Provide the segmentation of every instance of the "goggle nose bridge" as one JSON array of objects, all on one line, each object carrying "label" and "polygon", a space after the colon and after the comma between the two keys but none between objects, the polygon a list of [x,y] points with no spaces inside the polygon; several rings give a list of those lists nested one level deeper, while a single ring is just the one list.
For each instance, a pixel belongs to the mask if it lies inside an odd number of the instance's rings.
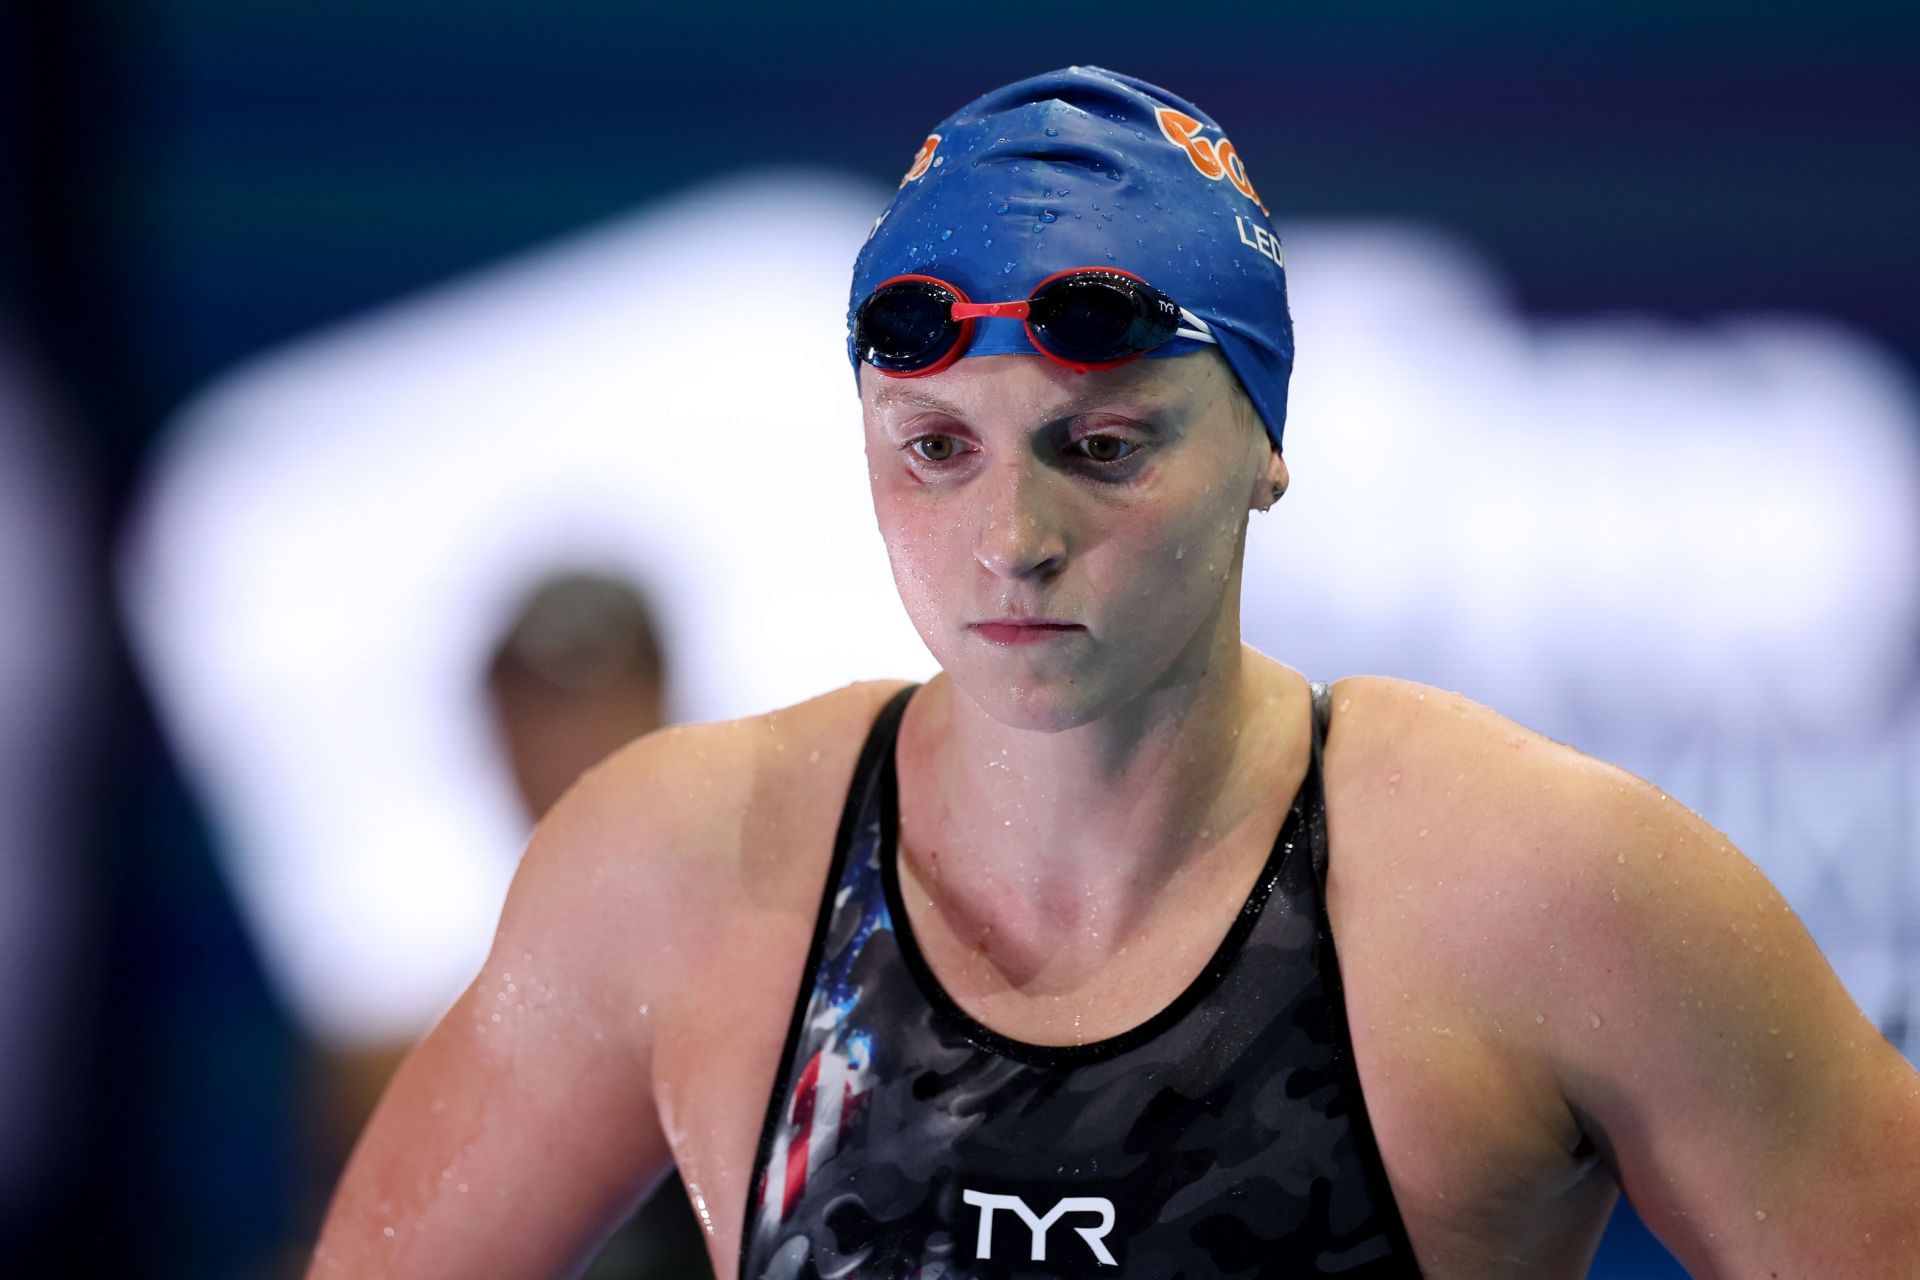
[{"label": "goggle nose bridge", "polygon": [[1000,317],[1026,320],[1030,314],[1030,300],[979,303],[969,302],[955,302],[951,307],[951,315],[956,321],[985,317]]}]

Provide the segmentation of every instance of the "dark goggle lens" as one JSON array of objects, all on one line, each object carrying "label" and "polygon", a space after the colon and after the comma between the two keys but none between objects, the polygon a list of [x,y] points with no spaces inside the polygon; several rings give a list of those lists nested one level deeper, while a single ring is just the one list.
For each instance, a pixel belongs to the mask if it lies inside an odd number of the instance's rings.
[{"label": "dark goggle lens", "polygon": [[861,359],[883,370],[908,371],[926,367],[940,360],[960,337],[960,325],[952,318],[951,309],[957,299],[952,292],[927,282],[907,281],[880,287],[862,304],[856,319],[856,342]]},{"label": "dark goggle lens", "polygon": [[1032,299],[1029,322],[1037,336],[1057,355],[1070,360],[1096,364],[1122,360],[1152,349],[1174,338],[1180,322],[1179,307],[1153,287],[1118,274],[1088,273],[1065,277],[1043,287]]}]

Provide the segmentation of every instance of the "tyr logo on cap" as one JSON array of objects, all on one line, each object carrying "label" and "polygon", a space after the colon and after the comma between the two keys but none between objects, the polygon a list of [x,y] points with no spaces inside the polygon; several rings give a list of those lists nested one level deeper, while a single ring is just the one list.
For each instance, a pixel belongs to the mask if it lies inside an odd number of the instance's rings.
[{"label": "tyr logo on cap", "polygon": [[1186,153],[1196,170],[1211,181],[1226,178],[1239,191],[1258,206],[1264,214],[1269,211],[1256,193],[1234,145],[1223,135],[1218,142],[1199,136],[1205,126],[1202,121],[1164,105],[1156,110],[1156,117],[1163,135]]},{"label": "tyr logo on cap", "polygon": [[914,156],[910,166],[901,181],[901,186],[918,179],[928,172],[942,138],[940,134],[934,133],[927,136]]}]

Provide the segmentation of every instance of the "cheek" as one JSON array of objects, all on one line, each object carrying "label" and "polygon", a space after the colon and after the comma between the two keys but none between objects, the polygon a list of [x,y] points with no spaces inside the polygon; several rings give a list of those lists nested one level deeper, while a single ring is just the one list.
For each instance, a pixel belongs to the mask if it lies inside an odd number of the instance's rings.
[{"label": "cheek", "polygon": [[913,491],[913,487],[892,479],[876,479],[872,491],[876,524],[892,559],[897,563],[925,556],[934,524],[934,510]]},{"label": "cheek", "polygon": [[1239,524],[1232,506],[1197,496],[1189,503],[1158,501],[1118,514],[1098,546],[1086,558],[1092,571],[1104,579],[1113,593],[1131,603],[1140,602],[1154,614],[1176,613],[1184,604],[1216,594],[1230,567]]},{"label": "cheek", "polygon": [[954,555],[952,535],[942,539],[940,529],[946,526],[950,535],[955,522],[950,514],[942,516],[929,504],[919,501],[913,487],[876,479],[872,490],[877,525],[883,540],[896,586],[910,618],[919,624],[933,615],[942,584],[954,581],[948,560]]}]

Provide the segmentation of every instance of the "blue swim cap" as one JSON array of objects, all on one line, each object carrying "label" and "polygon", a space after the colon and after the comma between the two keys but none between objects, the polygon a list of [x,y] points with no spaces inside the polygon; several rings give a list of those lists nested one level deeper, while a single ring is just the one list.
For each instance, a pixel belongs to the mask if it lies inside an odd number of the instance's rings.
[{"label": "blue swim cap", "polygon": [[[1022,300],[1048,275],[1081,266],[1115,266],[1141,277],[1206,322],[1259,414],[1275,449],[1280,449],[1293,347],[1280,244],[1242,161],[1219,127],[1189,102],[1146,82],[1093,67],[1072,67],[1024,80],[986,94],[942,121],[921,145],[892,203],[880,217],[855,263],[848,315],[848,351],[858,378],[860,365],[852,330],[858,307],[879,283],[899,274],[923,274],[950,281],[977,302]],[[978,323],[967,355],[1034,353],[1023,325],[1006,319]],[[1178,339],[1150,354],[1187,354],[1201,344]]]}]

